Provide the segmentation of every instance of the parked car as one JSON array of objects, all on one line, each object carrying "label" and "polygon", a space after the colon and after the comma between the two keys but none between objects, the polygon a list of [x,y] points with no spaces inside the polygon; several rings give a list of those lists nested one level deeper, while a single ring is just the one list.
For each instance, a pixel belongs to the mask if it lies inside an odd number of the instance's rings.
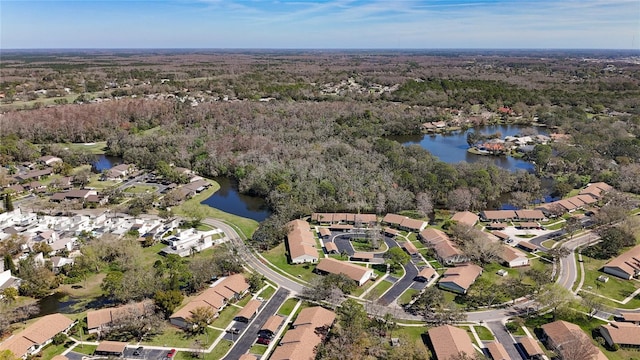
[{"label": "parked car", "polygon": [[168,355],[165,357],[169,358],[173,358],[173,357],[175,354],[176,353],[176,349],[171,349],[167,354]]},{"label": "parked car", "polygon": [[134,349],[133,355],[135,356],[139,356],[143,353],[141,352],[145,349],[141,346],[139,347],[135,350]]},{"label": "parked car", "polygon": [[258,344],[267,345],[269,345],[271,341],[271,339],[262,337],[259,337],[257,341]]},{"label": "parked car", "polygon": [[227,328],[226,332],[234,334],[239,334],[240,332],[240,330],[238,328],[232,327],[228,329]]}]

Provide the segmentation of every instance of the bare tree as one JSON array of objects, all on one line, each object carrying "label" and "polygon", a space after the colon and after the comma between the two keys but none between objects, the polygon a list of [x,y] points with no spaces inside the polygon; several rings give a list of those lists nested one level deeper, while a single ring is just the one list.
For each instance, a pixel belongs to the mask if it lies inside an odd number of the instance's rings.
[{"label": "bare tree", "polygon": [[416,195],[416,206],[421,215],[425,217],[429,216],[433,211],[433,201],[431,195],[428,193],[421,192]]}]

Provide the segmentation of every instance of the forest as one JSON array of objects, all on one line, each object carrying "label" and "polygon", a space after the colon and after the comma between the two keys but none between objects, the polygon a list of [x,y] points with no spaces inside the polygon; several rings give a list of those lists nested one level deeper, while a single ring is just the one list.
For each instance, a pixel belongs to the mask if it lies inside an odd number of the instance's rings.
[{"label": "forest", "polygon": [[[266,198],[273,212],[254,235],[254,240],[273,245],[279,241],[283,223],[316,212],[348,211],[384,213],[411,210],[424,217],[434,209],[477,210],[497,207],[505,197],[522,208],[541,199],[541,180],[551,180],[555,194],[563,195],[589,182],[605,181],[620,190],[640,194],[640,66],[630,54],[551,52],[546,53],[400,52],[325,52],[321,51],[247,52],[115,52],[50,54],[8,53],[0,66],[2,101],[0,123],[0,162],[4,165],[33,160],[44,152],[77,162],[90,155],[54,144],[106,141],[107,154],[121,157],[127,162],[152,171],[165,164],[189,168],[207,177],[226,176],[238,180],[241,191]],[[454,111],[476,120],[480,113],[492,114],[489,120],[471,123],[480,127],[486,122],[544,127],[549,133],[563,134],[567,140],[554,142],[525,156],[536,164],[534,172],[504,170],[488,162],[447,164],[417,145],[405,146],[389,138],[393,135],[420,134],[422,123],[450,119]],[[498,108],[512,108],[513,115],[499,114]]]}]

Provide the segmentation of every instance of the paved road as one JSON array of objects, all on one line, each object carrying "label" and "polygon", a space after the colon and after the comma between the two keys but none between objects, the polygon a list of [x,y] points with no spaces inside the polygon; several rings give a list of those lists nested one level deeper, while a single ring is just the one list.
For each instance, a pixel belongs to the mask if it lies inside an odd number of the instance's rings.
[{"label": "paved road", "polygon": [[571,251],[570,255],[560,259],[559,275],[556,282],[560,285],[570,290],[578,277],[577,265],[574,253],[576,248],[599,239],[598,236],[590,231],[588,231],[560,245]]},{"label": "paved road", "polygon": [[502,322],[498,321],[485,323],[491,330],[495,336],[496,340],[504,346],[511,360],[520,360],[524,358],[517,349],[515,345],[514,340],[511,336],[506,330]]},{"label": "paved road", "polygon": [[[403,265],[404,271],[404,275],[400,280],[396,281],[392,287],[378,300],[378,303],[382,305],[387,305],[391,303],[405,291],[414,283],[414,280],[418,273],[418,270],[411,260],[409,262]],[[385,237],[384,239],[386,244],[388,245],[389,249],[399,246],[397,242],[389,238]]]},{"label": "paved road", "polygon": [[295,293],[301,294],[305,286],[284,276],[267,266],[254,254],[251,251],[237,233],[234,228],[219,220],[209,218],[202,221],[204,223],[213,226],[222,230],[230,240],[230,243],[237,252],[241,259],[246,262],[248,266],[255,270],[277,284]]},{"label": "paved road", "polygon": [[254,319],[236,342],[230,351],[224,359],[229,360],[233,360],[238,359],[241,355],[246,353],[254,343],[256,341],[258,332],[262,327],[270,316],[272,316],[286,299],[290,293],[287,289],[280,288],[271,298],[258,315]]}]

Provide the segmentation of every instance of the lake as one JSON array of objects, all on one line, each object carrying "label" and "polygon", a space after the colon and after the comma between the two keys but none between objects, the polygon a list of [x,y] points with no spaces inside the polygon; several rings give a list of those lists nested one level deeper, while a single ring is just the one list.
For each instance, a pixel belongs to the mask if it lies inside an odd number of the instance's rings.
[{"label": "lake", "polygon": [[123,158],[114,156],[109,156],[104,154],[96,155],[96,160],[93,164],[95,168],[98,172],[102,172],[103,170],[107,170],[115,166],[123,163]]},{"label": "lake", "polygon": [[219,177],[213,179],[220,184],[220,189],[201,203],[210,206],[228,213],[255,220],[260,222],[266,219],[271,213],[265,200],[259,197],[242,194],[239,194],[237,182],[226,177]]},{"label": "lake", "polygon": [[[449,163],[488,161],[492,162],[497,166],[512,171],[521,170],[525,170],[530,172],[534,170],[533,164],[523,160],[505,156],[487,156],[472,154],[468,152],[467,133],[475,131],[484,134],[492,134],[498,132],[502,134],[502,138],[519,134],[523,129],[532,127],[527,127],[512,125],[489,125],[481,128],[458,131],[447,133],[443,135],[437,134],[394,136],[388,138],[397,141],[405,145],[418,144],[442,161]],[[538,128],[534,127],[532,129],[540,134],[546,134]]]}]

